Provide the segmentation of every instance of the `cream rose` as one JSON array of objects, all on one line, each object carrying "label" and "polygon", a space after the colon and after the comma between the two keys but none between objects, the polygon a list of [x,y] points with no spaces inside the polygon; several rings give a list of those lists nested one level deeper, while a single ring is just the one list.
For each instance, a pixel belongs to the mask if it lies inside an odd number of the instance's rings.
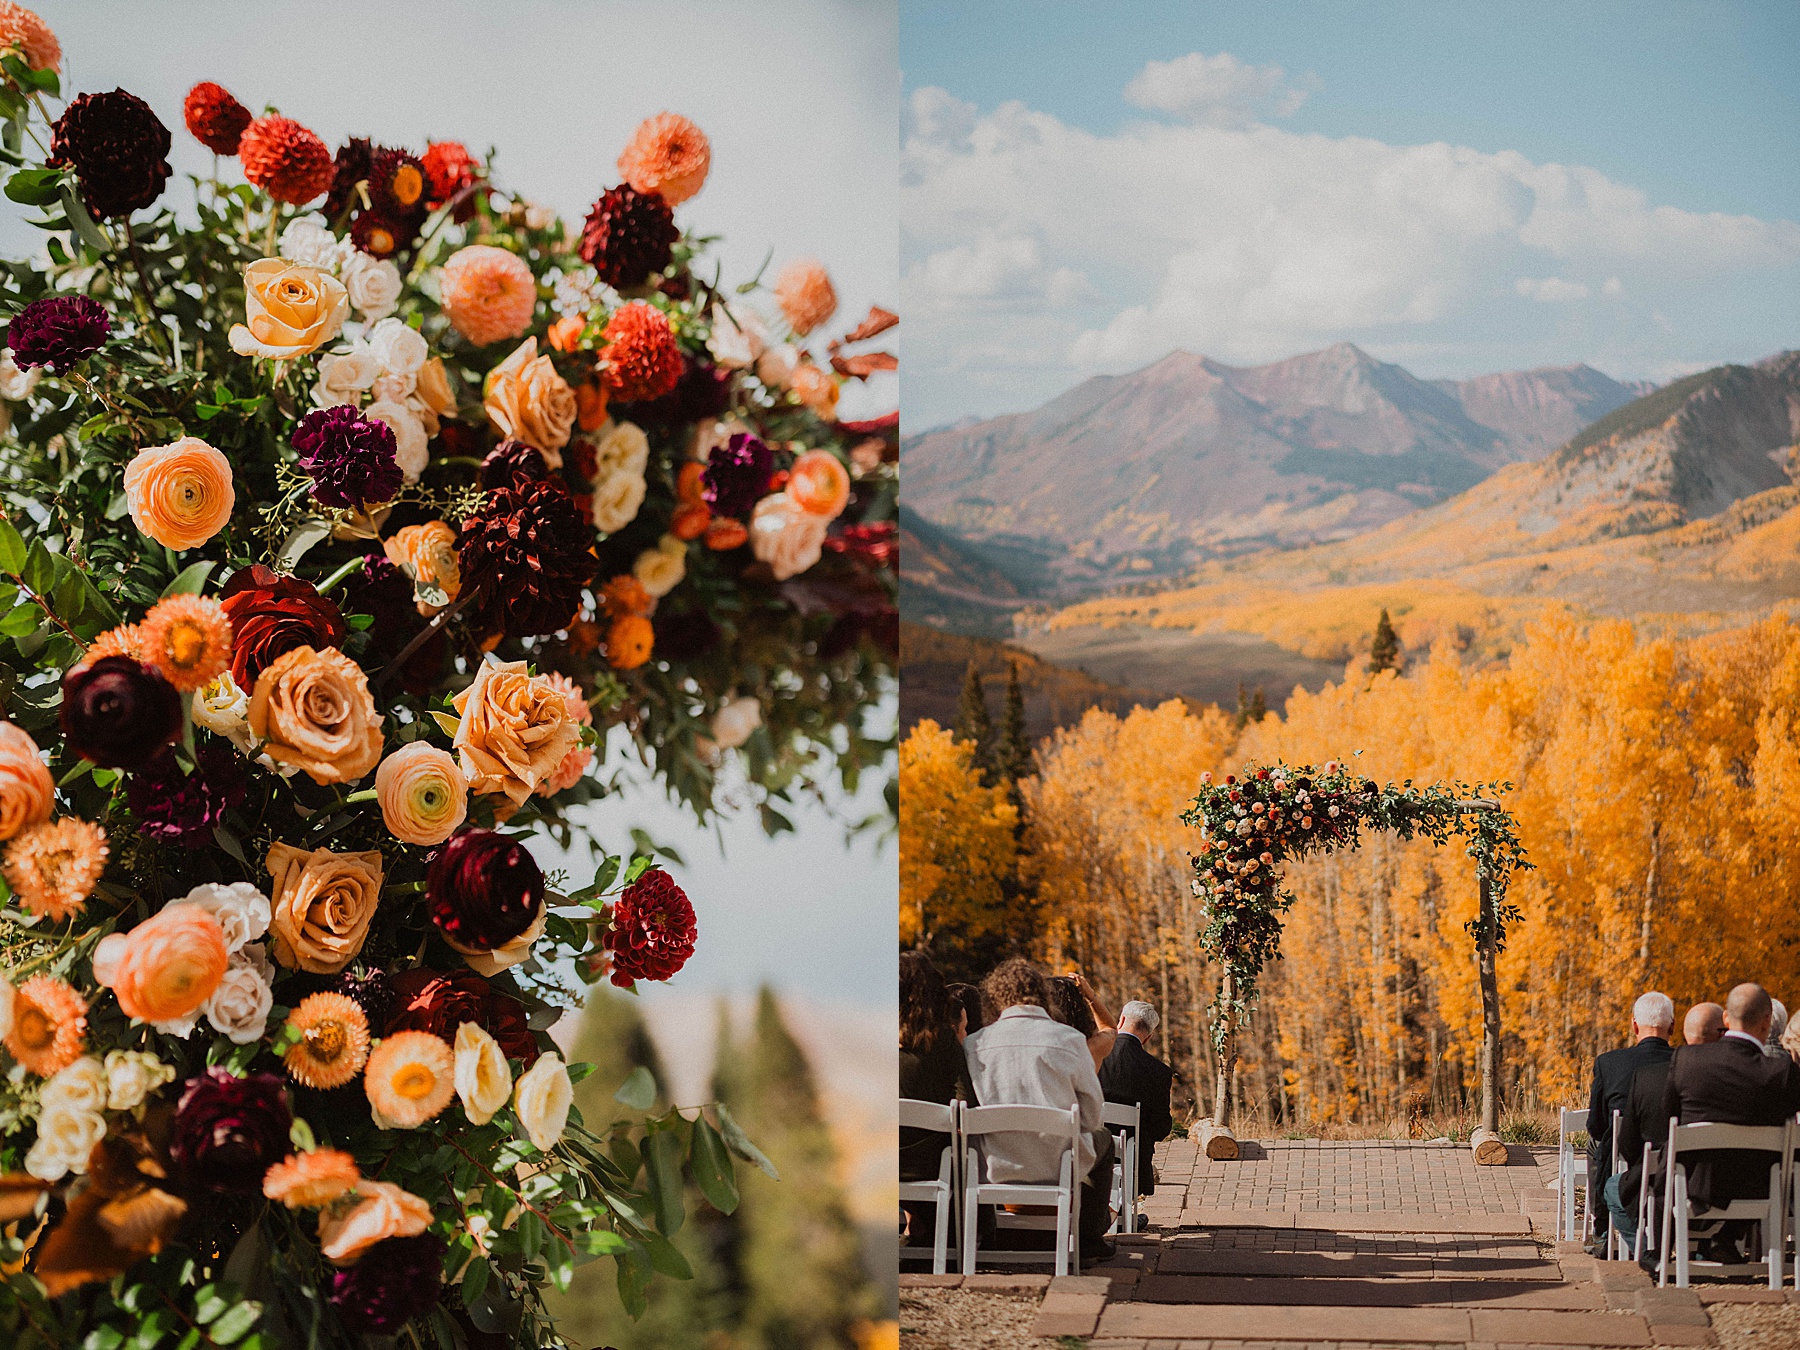
[{"label": "cream rose", "polygon": [[419,414],[402,402],[386,399],[371,403],[363,412],[364,417],[384,423],[393,431],[396,443],[396,460],[407,482],[417,482],[429,460],[429,438]]},{"label": "cream rose", "polygon": [[0,399],[11,401],[22,401],[30,396],[44,373],[44,367],[33,367],[22,371],[15,362],[9,347],[0,352]]},{"label": "cream rose", "polygon": [[484,387],[484,406],[489,418],[501,434],[533,446],[544,455],[547,466],[553,470],[562,467],[561,449],[569,442],[579,410],[574,392],[557,371],[549,355],[537,356],[536,337],[526,339],[507,359],[488,373]]},{"label": "cream rose", "polygon": [[374,401],[404,404],[417,417],[418,411],[412,408],[412,396],[416,382],[416,375],[383,374],[372,384],[370,392]]},{"label": "cream rose", "polygon": [[755,363],[766,344],[766,330],[759,317],[750,311],[738,312],[731,311],[721,304],[715,304],[707,346],[717,365],[724,369],[747,369]]},{"label": "cream rose", "polygon": [[192,718],[195,723],[229,739],[241,752],[248,753],[255,742],[248,725],[249,695],[238,686],[230,672],[226,670],[198,692],[193,702]]},{"label": "cream rose", "polygon": [[477,1024],[465,1022],[459,1025],[454,1042],[455,1065],[454,1074],[456,1090],[468,1119],[476,1126],[485,1125],[510,1098],[513,1087],[511,1072],[505,1053],[491,1034]]},{"label": "cream rose", "polygon": [[47,1080],[40,1092],[40,1104],[43,1110],[59,1109],[97,1113],[106,1109],[108,1097],[107,1075],[102,1061],[93,1055],[83,1055]]},{"label": "cream rose", "polygon": [[565,696],[547,676],[530,676],[526,661],[499,663],[490,659],[481,664],[471,685],[453,698],[453,704],[460,718],[454,745],[473,794],[505,794],[515,808],[523,805],[537,787],[554,773],[564,757],[580,741],[580,725],[570,714]]},{"label": "cream rose", "polygon": [[595,441],[595,470],[592,481],[599,482],[619,472],[643,477],[647,470],[649,445],[646,433],[636,423],[608,423]]},{"label": "cream rose", "polygon": [[297,217],[284,228],[279,238],[280,257],[326,271],[336,272],[345,258],[346,242],[341,240],[328,228],[317,220]]},{"label": "cream rose", "polygon": [[319,1236],[321,1253],[336,1266],[352,1265],[370,1247],[386,1238],[418,1235],[430,1225],[433,1215],[429,1203],[395,1185],[365,1178],[358,1181],[353,1189],[357,1203],[347,1208],[334,1204],[320,1213]]},{"label": "cream rose", "polygon": [[321,407],[360,404],[362,394],[372,387],[380,374],[380,366],[372,354],[362,344],[354,344],[349,351],[322,355],[317,364],[318,376],[312,394],[314,403]]},{"label": "cream rose", "polygon": [[491,979],[502,971],[528,959],[536,942],[547,927],[547,908],[541,901],[535,919],[528,928],[498,948],[488,949],[470,948],[445,934],[445,943],[461,955],[469,967],[485,978]]},{"label": "cream rose", "polygon": [[448,839],[466,819],[468,785],[455,757],[422,741],[411,742],[386,757],[377,770],[375,786],[385,823],[395,837],[407,843],[422,846],[438,845]]},{"label": "cream rose", "polygon": [[617,471],[596,484],[592,497],[592,520],[597,528],[608,535],[623,529],[635,519],[646,496],[646,481],[643,475]]},{"label": "cream rose", "polygon": [[514,1098],[514,1109],[532,1144],[541,1151],[549,1151],[562,1137],[572,1101],[572,1084],[560,1054],[547,1051],[517,1081]]},{"label": "cream rose", "polygon": [[202,1009],[213,1029],[236,1045],[248,1045],[252,1041],[260,1041],[269,1023],[269,1010],[275,1006],[275,994],[270,982],[275,979],[275,969],[264,954],[262,942],[250,942],[232,958],[223,978]]},{"label": "cream rose", "polygon": [[783,492],[761,498],[754,509],[750,527],[752,551],[757,559],[769,564],[777,581],[785,580],[806,571],[819,561],[830,524],[825,518],[803,511]]},{"label": "cream rose", "polygon": [[727,749],[741,747],[762,723],[760,702],[755,698],[746,696],[730,700],[715,712],[710,723],[711,738],[718,747]]},{"label": "cream rose", "polygon": [[367,323],[382,320],[395,312],[402,287],[402,279],[398,268],[391,259],[377,259],[357,249],[345,260],[341,272],[351,304]]},{"label": "cream rose", "polygon": [[273,911],[271,925],[274,958],[281,966],[317,974],[336,974],[359,954],[379,900],[383,876],[381,854],[374,851],[338,854],[324,848],[309,852],[279,841],[272,846],[266,860],[272,879]]},{"label": "cream rose", "polygon": [[418,399],[438,417],[452,417],[458,411],[458,401],[442,359],[433,356],[419,369],[415,388]]},{"label": "cream rose", "polygon": [[384,373],[392,375],[416,375],[429,357],[429,348],[421,334],[403,321],[392,318],[384,318],[370,329],[365,338],[371,351],[379,362]]},{"label": "cream rose", "polygon": [[345,286],[336,278],[314,267],[278,258],[265,258],[249,264],[244,273],[247,321],[230,329],[230,346],[240,355],[288,360],[309,354],[337,336],[347,315],[349,300]]},{"label": "cream rose", "polygon": [[175,1079],[176,1071],[147,1052],[113,1050],[108,1052],[104,1061],[107,1087],[106,1109],[117,1111],[130,1110],[143,1103],[153,1091]]},{"label": "cream rose", "polygon": [[228,953],[237,954],[248,943],[261,938],[268,930],[272,915],[270,900],[251,883],[201,883],[183,898],[212,914],[225,934]]},{"label": "cream rose", "polygon": [[687,543],[672,534],[663,534],[657,548],[641,552],[633,565],[633,574],[652,597],[660,598],[674,589],[685,578]]},{"label": "cream rose", "polygon": [[56,1181],[68,1173],[85,1174],[92,1150],[105,1137],[106,1125],[104,1117],[97,1112],[51,1106],[41,1113],[37,1122],[38,1138],[26,1155],[25,1170],[43,1180]]},{"label": "cream rose", "polygon": [[248,712],[248,725],[275,763],[297,767],[321,785],[354,781],[376,766],[383,744],[382,726],[365,676],[355,662],[338,650],[301,647],[283,653],[259,674]]}]

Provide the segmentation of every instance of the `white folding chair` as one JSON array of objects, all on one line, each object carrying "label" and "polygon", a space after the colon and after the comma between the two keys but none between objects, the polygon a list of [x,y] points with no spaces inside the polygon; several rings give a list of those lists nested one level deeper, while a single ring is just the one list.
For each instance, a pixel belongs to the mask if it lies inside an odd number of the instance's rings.
[{"label": "white folding chair", "polygon": [[[1038,1205],[1055,1207],[1055,1247],[1053,1253],[1038,1251],[991,1251],[983,1258],[991,1263],[1036,1263],[1053,1254],[1056,1276],[1078,1272],[1080,1177],[1077,1166],[1081,1133],[1079,1107],[1073,1104],[1066,1110],[1040,1106],[1008,1105],[965,1107],[960,1114],[963,1147],[964,1215],[961,1252],[963,1274],[976,1274],[978,1254],[978,1220],[981,1205]],[[981,1142],[985,1137],[1005,1133],[1027,1133],[1045,1136],[1058,1143],[1058,1178],[1055,1183],[983,1182],[985,1171]],[[1022,1222],[1016,1227],[1037,1227]]]},{"label": "white folding chair", "polygon": [[1136,1203],[1138,1196],[1140,1106],[1107,1102],[1102,1105],[1102,1122],[1112,1129],[1115,1145],[1116,1169],[1112,1197],[1112,1207],[1115,1217],[1110,1233],[1131,1233],[1136,1231]]},{"label": "white folding chair", "polygon": [[[1559,1114],[1559,1127],[1556,1236],[1559,1241],[1577,1241],[1575,1195],[1576,1188],[1587,1191],[1586,1156],[1575,1152],[1572,1136],[1588,1129],[1588,1111],[1562,1109]],[[1591,1211],[1592,1203],[1586,1203],[1586,1208]]]},{"label": "white folding chair", "polygon": [[[1629,1167],[1621,1157],[1619,1146],[1621,1112],[1616,1108],[1611,1115],[1610,1153],[1611,1157],[1609,1177],[1622,1175]],[[1616,1226],[1611,1224],[1609,1215],[1609,1223],[1607,1245],[1608,1258],[1616,1261],[1626,1259],[1624,1241]],[[1597,1211],[1604,1208],[1605,1203],[1603,1195],[1597,1203],[1589,1208]]]},{"label": "white folding chair", "polygon": [[949,1135],[952,1142],[942,1150],[939,1174],[935,1180],[902,1181],[899,1186],[899,1199],[933,1204],[933,1247],[901,1246],[901,1258],[923,1259],[929,1253],[935,1274],[947,1273],[949,1237],[956,1223],[956,1201],[959,1149],[958,1145],[960,1102],[945,1104],[902,1098],[900,1102],[900,1127],[928,1130]]},{"label": "white folding chair", "polygon": [[1644,1146],[1640,1189],[1637,1204],[1636,1234],[1631,1255],[1632,1260],[1639,1261],[1646,1250],[1656,1251],[1656,1242],[1652,1224],[1652,1179],[1661,1169],[1661,1149],[1647,1141]]},{"label": "white folding chair", "polygon": [[[1783,1228],[1785,1160],[1790,1148],[1792,1124],[1765,1127],[1701,1123],[1683,1126],[1672,1119],[1664,1160],[1665,1178],[1660,1235],[1659,1286],[1668,1284],[1670,1260],[1674,1258],[1676,1285],[1689,1286],[1690,1260],[1690,1223],[1749,1219],[1759,1225],[1766,1256],[1769,1289],[1779,1289],[1783,1286],[1782,1235]],[[1742,1150],[1777,1154],[1779,1160],[1770,1166],[1768,1198],[1734,1200],[1722,1208],[1694,1211],[1689,1201],[1687,1171],[1680,1157],[1701,1150]]]}]

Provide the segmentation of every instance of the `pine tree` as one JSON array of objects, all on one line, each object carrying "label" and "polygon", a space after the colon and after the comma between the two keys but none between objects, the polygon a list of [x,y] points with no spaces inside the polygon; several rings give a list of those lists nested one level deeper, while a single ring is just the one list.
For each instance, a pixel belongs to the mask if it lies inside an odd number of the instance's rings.
[{"label": "pine tree", "polygon": [[1024,699],[1017,663],[1011,662],[1009,670],[997,757],[999,774],[1011,786],[1011,794],[1017,806],[1017,780],[1030,776],[1032,771],[1032,756],[1026,728]]},{"label": "pine tree", "polygon": [[1371,675],[1399,668],[1400,645],[1386,608],[1382,608],[1370,650],[1369,669]]},{"label": "pine tree", "polygon": [[975,748],[975,763],[978,771],[987,772],[994,768],[993,728],[987,705],[983,681],[975,661],[971,660],[968,664],[953,732],[955,741],[971,743]]},{"label": "pine tree", "polygon": [[1268,711],[1263,687],[1259,685],[1255,689],[1248,712],[1248,721],[1259,723],[1267,716]]},{"label": "pine tree", "polygon": [[1235,729],[1241,732],[1249,720],[1249,712],[1250,708],[1247,689],[1244,681],[1239,681],[1237,691],[1237,702],[1234,723]]}]

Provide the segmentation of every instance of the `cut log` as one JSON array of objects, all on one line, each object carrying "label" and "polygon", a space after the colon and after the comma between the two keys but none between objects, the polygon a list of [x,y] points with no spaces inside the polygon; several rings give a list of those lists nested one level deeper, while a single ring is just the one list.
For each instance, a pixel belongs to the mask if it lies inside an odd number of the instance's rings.
[{"label": "cut log", "polygon": [[1509,1153],[1506,1145],[1495,1132],[1478,1128],[1471,1135],[1470,1142],[1475,1163],[1484,1166],[1506,1165],[1509,1159]]},{"label": "cut log", "polygon": [[1202,1153],[1210,1160],[1236,1160],[1239,1156],[1239,1144],[1229,1127],[1216,1125],[1210,1118],[1202,1118],[1195,1126]]}]

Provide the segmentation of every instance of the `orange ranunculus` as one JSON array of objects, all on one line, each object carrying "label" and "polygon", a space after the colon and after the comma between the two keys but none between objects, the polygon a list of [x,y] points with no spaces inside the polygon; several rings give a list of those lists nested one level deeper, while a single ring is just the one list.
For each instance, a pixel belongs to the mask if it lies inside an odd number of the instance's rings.
[{"label": "orange ranunculus", "polygon": [[804,258],[790,263],[779,275],[774,288],[777,302],[796,335],[805,335],[828,320],[837,308],[837,297],[828,272],[816,259]]},{"label": "orange ranunculus", "polygon": [[848,472],[836,455],[826,450],[813,450],[799,456],[792,467],[786,488],[787,494],[802,511],[829,519],[835,518],[842,513],[849,499],[850,481]]},{"label": "orange ranunculus", "polygon": [[413,741],[385,757],[376,773],[376,788],[385,823],[396,838],[413,845],[430,846],[444,843],[466,818],[468,787],[463,773],[454,756],[423,741]]},{"label": "orange ranunculus", "polygon": [[383,873],[381,854],[377,851],[338,854],[326,849],[307,851],[279,841],[271,846],[266,861],[273,881],[270,890],[272,913],[270,926],[275,960],[285,967],[317,974],[336,974],[359,954],[380,897]]},{"label": "orange ranunculus", "polygon": [[418,608],[422,614],[434,614],[456,599],[460,592],[461,577],[456,531],[445,522],[438,520],[403,527],[384,543],[384,549],[390,562],[405,571],[417,588],[437,590],[445,597],[442,604],[419,599]]},{"label": "orange ranunculus", "polygon": [[362,1179],[355,1184],[354,1193],[359,1203],[347,1208],[336,1205],[321,1213],[319,1225],[320,1250],[326,1259],[339,1266],[352,1265],[371,1246],[389,1238],[416,1235],[425,1231],[434,1215],[429,1203],[391,1183]]},{"label": "orange ranunculus", "polygon": [[234,325],[229,334],[231,347],[240,355],[290,360],[311,353],[337,336],[349,311],[349,293],[341,280],[315,267],[278,258],[263,258],[245,268],[246,324]]},{"label": "orange ranunculus", "polygon": [[13,722],[0,722],[0,840],[11,839],[23,829],[49,820],[54,790],[54,785],[37,745],[29,735]]},{"label": "orange ranunculus", "polygon": [[441,275],[441,306],[453,326],[478,347],[521,336],[529,329],[537,298],[536,284],[529,266],[517,255],[495,246],[478,244],[462,247],[445,262]]},{"label": "orange ranunculus", "polygon": [[615,669],[624,670],[635,669],[649,661],[654,645],[654,629],[649,619],[638,614],[624,614],[615,619],[609,628],[605,644],[606,659]]},{"label": "orange ranunculus", "polygon": [[318,650],[305,645],[283,653],[258,675],[247,714],[251,731],[262,743],[262,750],[280,764],[302,769],[316,782],[323,784],[355,781],[377,765],[383,744],[382,722],[361,667],[337,649]]},{"label": "orange ranunculus", "polygon": [[670,532],[680,540],[689,541],[699,538],[706,533],[712,520],[711,510],[703,503],[689,503],[678,506],[671,519]]},{"label": "orange ranunculus", "polygon": [[107,935],[95,949],[92,968],[96,982],[111,987],[123,1011],[129,1016],[154,1024],[177,1022],[192,1017],[215,991],[229,964],[228,942],[219,921],[210,910],[188,901],[174,901],[126,933]]},{"label": "orange ranunculus", "polygon": [[549,345],[558,352],[569,353],[576,351],[579,347],[580,339],[586,327],[586,319],[581,315],[568,315],[551,324],[546,335]]},{"label": "orange ranunculus", "polygon": [[123,481],[130,516],[139,530],[160,544],[177,551],[197,547],[212,540],[229,520],[236,501],[231,466],[223,454],[199,438],[186,436],[168,445],[142,448],[126,466]]},{"label": "orange ranunculus", "polygon": [[547,355],[538,356],[535,338],[528,338],[485,378],[484,407],[491,422],[503,435],[539,449],[551,469],[561,468],[561,451],[571,438],[577,415],[577,397]]},{"label": "orange ranunculus", "polygon": [[702,130],[686,117],[665,111],[641,123],[616,163],[621,178],[637,191],[657,193],[673,207],[694,196],[703,186],[710,167],[710,143]]},{"label": "orange ranunculus", "polygon": [[577,426],[583,432],[593,432],[603,427],[608,419],[609,396],[604,384],[591,380],[576,388],[577,414]]}]

